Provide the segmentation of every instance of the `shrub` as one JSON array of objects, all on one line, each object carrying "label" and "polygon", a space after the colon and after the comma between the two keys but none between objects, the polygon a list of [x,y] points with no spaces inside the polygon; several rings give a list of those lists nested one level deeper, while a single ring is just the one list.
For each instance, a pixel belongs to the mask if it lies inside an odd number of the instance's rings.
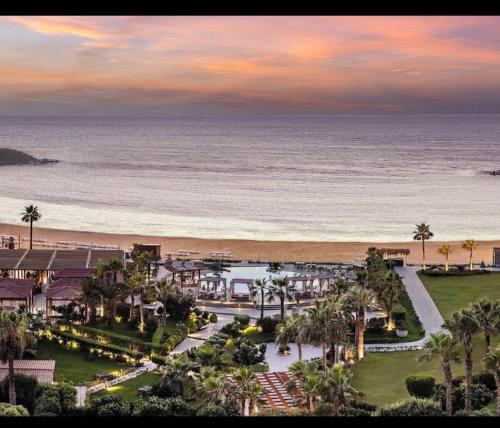
[{"label": "shrub", "polygon": [[166,338],[167,335],[166,330],[164,325],[159,325],[153,335],[152,339],[152,343],[158,345],[162,344]]},{"label": "shrub", "polygon": [[206,406],[202,406],[198,411],[197,416],[206,417],[225,417],[240,416],[240,407],[235,401],[231,400],[227,400],[226,402],[212,403]]},{"label": "shrub", "polygon": [[250,316],[246,314],[239,314],[234,316],[234,321],[239,324],[241,325],[239,326],[245,327],[249,325],[250,323]]},{"label": "shrub", "polygon": [[240,329],[243,327],[237,322],[233,322],[225,325],[218,331],[233,338],[239,337],[240,333]]},{"label": "shrub", "polygon": [[[23,374],[18,373],[14,375],[15,381],[16,403],[28,409],[29,413],[33,412],[36,397],[35,394],[39,383],[35,377],[23,375]],[[0,401],[5,402],[9,402],[8,383],[8,379],[6,376],[0,384]]]},{"label": "shrub", "polygon": [[218,322],[218,318],[216,314],[214,313],[210,313],[210,314],[208,318],[209,322],[212,323],[216,323]]},{"label": "shrub", "polygon": [[[484,384],[471,384],[471,402],[473,410],[481,409],[491,402],[495,394],[487,388]],[[461,384],[458,386],[452,386],[452,407],[455,409],[463,409],[465,404],[464,396],[465,388],[465,384]],[[434,397],[435,400],[441,403],[442,408],[445,409],[445,403],[446,399],[445,390],[445,385],[440,384],[436,386]]]},{"label": "shrub", "polygon": [[158,327],[158,323],[157,319],[153,318],[149,318],[145,321],[144,328],[144,332],[143,334],[145,338],[151,339],[153,336]]},{"label": "shrub", "polygon": [[138,328],[139,322],[138,318],[136,317],[134,317],[127,321],[127,327],[132,330],[136,330]]},{"label": "shrub", "polygon": [[492,373],[481,373],[478,375],[474,375],[473,378],[473,383],[476,383],[485,385],[489,390],[494,391],[496,390],[496,386],[495,379]]},{"label": "shrub", "polygon": [[261,319],[259,319],[256,323],[256,325],[261,327],[262,328],[262,332],[266,334],[271,334],[276,332],[276,327],[279,323],[279,320],[274,319],[270,317],[265,317]]},{"label": "shrub", "polygon": [[134,413],[134,404],[130,402],[126,402],[123,398],[115,395],[108,394],[101,397],[91,400],[88,406],[87,411],[87,416],[132,416]]},{"label": "shrub", "polygon": [[422,399],[413,397],[407,400],[398,402],[382,407],[374,414],[378,416],[390,417],[407,416],[444,416],[444,412],[441,408],[440,403],[429,399]]},{"label": "shrub", "polygon": [[142,407],[138,413],[138,416],[143,417],[161,417],[184,416],[195,416],[196,413],[194,407],[179,397],[171,398],[151,397],[144,401]]},{"label": "shrub", "polygon": [[369,413],[371,413],[377,410],[377,406],[373,404],[357,399],[358,400],[353,400],[349,402],[349,407],[355,409],[363,410]]},{"label": "shrub", "polygon": [[344,407],[341,411],[341,416],[350,417],[367,417],[372,415],[372,412],[365,409],[360,408]]},{"label": "shrub", "polygon": [[[473,410],[470,415],[470,416],[483,417],[492,417],[496,416],[494,411],[493,410],[486,407],[477,410]],[[466,416],[464,410],[460,409],[459,411],[455,412],[454,416]]]},{"label": "shrub", "polygon": [[381,317],[377,318],[372,318],[368,320],[366,329],[366,333],[370,333],[373,334],[378,335],[386,333],[385,324],[386,322],[384,317]]},{"label": "shrub", "polygon": [[424,374],[419,374],[415,375],[409,376],[405,379],[406,388],[410,395],[419,398],[430,398],[433,396],[435,387],[435,379],[433,376]]},{"label": "shrub", "polygon": [[128,320],[130,313],[130,307],[127,305],[122,303],[118,303],[116,306],[116,315],[121,317],[124,319]]},{"label": "shrub", "polygon": [[13,405],[6,403],[0,402],[0,417],[16,417],[29,416],[29,414],[28,410],[24,407],[20,405]]},{"label": "shrub", "polygon": [[186,322],[187,330],[188,328],[188,333],[190,334],[194,333],[199,330],[198,325],[196,321],[191,319],[188,319]]},{"label": "shrub", "polygon": [[391,313],[391,314],[393,318],[396,322],[399,320],[406,320],[406,311],[405,307],[400,304],[397,304],[393,309]]},{"label": "shrub", "polygon": [[334,408],[333,404],[321,401],[316,404],[315,410],[314,408],[314,415],[317,416],[332,416],[334,413]]},{"label": "shrub", "polygon": [[55,397],[59,401],[59,405],[61,410],[59,414],[68,415],[73,409],[76,405],[76,389],[72,385],[66,384],[60,383],[62,384],[48,384],[40,385],[37,392],[36,409],[42,399],[46,396],[50,396]]}]

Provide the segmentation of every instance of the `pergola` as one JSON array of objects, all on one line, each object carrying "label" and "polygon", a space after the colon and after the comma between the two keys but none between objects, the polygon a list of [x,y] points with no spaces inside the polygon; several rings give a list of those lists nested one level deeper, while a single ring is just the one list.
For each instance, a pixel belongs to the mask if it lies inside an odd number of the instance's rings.
[{"label": "pergola", "polygon": [[198,297],[202,298],[215,299],[215,300],[219,298],[218,289],[222,283],[223,289],[223,295],[224,297],[227,293],[226,278],[218,276],[209,276],[198,279]]},{"label": "pergola", "polygon": [[384,260],[399,262],[405,267],[407,263],[407,257],[410,253],[410,250],[407,248],[379,248],[378,251],[382,256]]},{"label": "pergola", "polygon": [[194,292],[197,287],[198,282],[201,277],[201,271],[205,269],[205,264],[200,261],[188,261],[174,260],[170,257],[168,257],[164,265],[165,269],[170,272],[173,282],[182,289],[187,288]]},{"label": "pergola", "polygon": [[[252,288],[254,284],[254,279],[235,278],[230,281],[229,295],[229,299],[240,300],[250,300],[251,296],[250,295],[251,288]],[[248,290],[248,295],[245,294],[235,293],[235,285],[237,284],[243,284],[247,286]]]}]

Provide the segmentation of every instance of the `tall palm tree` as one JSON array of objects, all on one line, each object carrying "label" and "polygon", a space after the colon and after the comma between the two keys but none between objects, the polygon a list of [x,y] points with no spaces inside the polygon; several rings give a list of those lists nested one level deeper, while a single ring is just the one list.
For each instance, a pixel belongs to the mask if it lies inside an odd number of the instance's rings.
[{"label": "tall palm tree", "polygon": [[297,346],[298,352],[298,357],[299,361],[302,361],[302,330],[305,323],[305,316],[300,314],[295,314],[291,316],[286,318],[284,323],[278,325],[276,329],[277,333],[275,339],[276,343],[281,346],[287,346],[288,343],[295,342]]},{"label": "tall palm tree", "polygon": [[445,256],[445,270],[447,273],[449,269],[448,267],[448,263],[449,255],[453,253],[452,247],[448,244],[442,244],[438,249],[438,253]]},{"label": "tall palm tree", "polygon": [[364,345],[365,323],[365,313],[366,307],[372,304],[376,301],[376,296],[373,291],[365,287],[358,285],[356,285],[350,288],[345,298],[356,315],[356,323],[355,342],[356,346],[355,350],[356,354],[355,357],[357,361],[364,357]]},{"label": "tall palm tree", "polygon": [[258,294],[260,294],[261,308],[260,317],[261,321],[264,317],[264,303],[265,295],[267,287],[267,279],[263,278],[264,279],[258,279],[256,280],[254,285],[251,289],[250,292],[252,296],[253,297],[254,297]]},{"label": "tall palm tree", "polygon": [[500,416],[500,346],[495,349],[490,348],[483,360],[483,364],[485,368],[493,374],[495,380],[497,392],[496,390],[496,416]]},{"label": "tall palm tree", "polygon": [[[303,342],[322,347],[322,357],[324,369],[328,366],[327,355],[328,344],[334,344],[335,348],[340,344],[346,342],[348,333],[347,319],[347,315],[340,306],[340,302],[326,299],[321,301],[317,300],[312,308],[308,309],[308,315],[302,331]],[[335,360],[338,360],[338,351],[335,354]]]},{"label": "tall palm tree", "polygon": [[218,372],[212,367],[205,367],[201,369],[200,376],[200,381],[198,386],[202,400],[205,405],[211,404],[220,401],[224,396],[228,396],[231,390],[231,385],[227,378],[224,374]]},{"label": "tall palm tree", "polygon": [[477,322],[481,331],[484,335],[487,348],[489,348],[491,340],[491,335],[497,333],[500,328],[500,301],[494,301],[488,298],[482,298],[471,304],[470,308],[471,308],[473,315]]},{"label": "tall palm tree", "polygon": [[85,305],[86,321],[91,323],[95,322],[97,313],[97,305],[101,303],[100,282],[94,278],[90,277],[82,280],[82,303]]},{"label": "tall palm tree", "polygon": [[412,233],[414,233],[413,239],[422,241],[422,267],[425,271],[426,268],[425,249],[425,241],[430,239],[433,237],[433,233],[430,230],[430,225],[424,224],[426,223],[416,224],[416,230]]},{"label": "tall palm tree", "polygon": [[143,301],[148,288],[146,282],[146,274],[143,272],[137,272],[128,278],[127,283],[127,289],[129,290],[131,301],[132,308],[134,304],[134,297],[137,293],[139,296],[139,310],[140,318],[139,327],[139,331],[143,332],[145,323],[144,322],[144,310]]},{"label": "tall palm tree", "polygon": [[249,367],[240,367],[234,372],[233,378],[237,385],[236,390],[236,395],[239,399],[241,408],[241,415],[245,417],[247,406],[249,415],[252,415],[256,404],[261,396],[263,395],[264,391],[257,382],[255,374]]},{"label": "tall palm tree", "polygon": [[156,298],[163,306],[163,311],[161,317],[164,326],[166,327],[168,314],[167,313],[168,302],[171,300],[172,296],[176,296],[178,293],[175,288],[173,281],[164,278],[154,284],[154,288],[156,293]]},{"label": "tall palm tree", "polygon": [[30,249],[32,249],[33,223],[41,219],[41,214],[38,210],[37,206],[30,205],[25,207],[25,212],[21,213],[22,217],[21,220],[26,223],[30,223]]},{"label": "tall palm tree", "polygon": [[293,298],[294,287],[291,285],[289,285],[288,277],[284,277],[276,278],[272,280],[272,285],[267,288],[266,296],[269,303],[272,303],[277,296],[280,302],[280,321],[283,322],[285,315],[285,301]]},{"label": "tall palm tree", "polygon": [[435,334],[431,334],[429,339],[425,344],[422,351],[417,358],[420,361],[430,361],[434,356],[438,356],[441,361],[441,366],[445,383],[446,393],[446,411],[448,416],[452,416],[453,412],[452,405],[452,374],[451,363],[460,361],[460,353],[457,341],[450,336],[444,333],[437,333]]},{"label": "tall palm tree", "polygon": [[384,279],[383,286],[378,293],[378,301],[384,309],[387,315],[387,324],[389,329],[392,329],[394,325],[394,322],[392,313],[395,306],[398,302],[398,297],[402,291],[403,287],[398,275],[393,271],[388,271],[385,275]]},{"label": "tall palm tree", "polygon": [[464,398],[465,402],[464,414],[470,415],[472,409],[471,396],[472,374],[473,367],[472,350],[472,339],[473,335],[479,332],[479,325],[471,309],[462,309],[462,310],[453,312],[450,318],[445,320],[444,327],[450,331],[455,339],[459,341],[464,346],[466,379]]},{"label": "tall palm tree", "polygon": [[356,398],[364,395],[351,385],[352,374],[342,364],[338,363],[327,370],[324,374],[324,380],[323,393],[328,402],[332,403],[334,407],[334,415],[339,416],[341,408],[347,404],[348,399]]},{"label": "tall palm tree", "polygon": [[107,327],[111,327],[113,325],[114,319],[116,315],[116,308],[117,304],[121,299],[123,291],[121,287],[107,282],[103,282],[100,287],[100,291],[104,313],[105,323]]},{"label": "tall palm tree", "polygon": [[462,243],[462,248],[468,251],[469,251],[469,270],[473,271],[473,265],[472,260],[473,256],[473,252],[477,247],[477,246],[474,240],[470,239],[469,240],[465,240],[463,244]]},{"label": "tall palm tree", "polygon": [[32,340],[31,334],[27,331],[28,325],[28,317],[24,314],[17,314],[13,312],[8,313],[0,310],[0,361],[8,364],[9,404],[16,405],[15,375],[14,370],[14,359],[22,357],[27,344]]}]

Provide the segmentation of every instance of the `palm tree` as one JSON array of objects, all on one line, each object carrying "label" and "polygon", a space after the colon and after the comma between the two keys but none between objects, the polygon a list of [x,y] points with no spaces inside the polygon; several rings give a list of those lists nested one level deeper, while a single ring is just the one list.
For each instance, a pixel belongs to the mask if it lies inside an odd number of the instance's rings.
[{"label": "palm tree", "polygon": [[323,385],[323,379],[320,373],[314,373],[306,376],[302,382],[301,387],[304,399],[310,412],[314,411],[315,402],[320,395],[322,390]]},{"label": "palm tree", "polygon": [[471,397],[472,373],[473,366],[472,353],[472,338],[479,330],[479,325],[471,309],[462,309],[462,310],[453,312],[448,320],[445,320],[444,327],[450,331],[455,339],[459,341],[464,346],[465,356],[465,362],[466,380],[464,397],[465,403],[464,413],[469,416],[472,410]]},{"label": "palm tree", "polygon": [[25,207],[25,212],[21,213],[22,217],[22,221],[30,224],[30,249],[32,249],[32,241],[33,223],[41,219],[41,213],[38,212],[38,207],[36,206],[31,205]]},{"label": "palm tree", "polygon": [[445,271],[448,272],[448,263],[449,255],[453,253],[453,251],[450,245],[448,244],[442,244],[438,249],[438,253],[445,256]]},{"label": "palm tree", "polygon": [[422,266],[424,270],[426,269],[425,256],[425,241],[430,239],[433,237],[433,233],[430,230],[430,225],[424,224],[426,223],[422,223],[417,225],[416,226],[417,229],[413,232],[414,234],[413,240],[421,240],[422,242],[422,253],[423,257],[422,262]]},{"label": "palm tree", "polygon": [[139,295],[139,310],[140,318],[139,327],[139,331],[144,332],[144,314],[143,301],[147,290],[146,277],[145,273],[141,272],[135,272],[127,281],[127,289],[129,290],[131,301],[131,307],[135,306],[134,305],[134,297],[137,292]]},{"label": "palm tree", "polygon": [[339,416],[339,412],[341,407],[346,405],[348,398],[352,398],[361,397],[363,394],[351,386],[352,373],[348,372],[344,367],[343,364],[338,363],[326,371],[324,375],[324,383],[323,390],[328,402],[331,402],[334,406],[335,412],[335,416]]},{"label": "palm tree", "polygon": [[252,370],[247,367],[239,367],[233,375],[233,378],[237,385],[236,390],[236,396],[239,398],[241,407],[241,415],[245,416],[247,405],[248,404],[248,414],[252,416],[255,405],[259,400],[259,398],[263,395],[264,391],[257,382],[255,374]]},{"label": "palm tree", "polygon": [[101,302],[100,285],[99,281],[94,278],[90,277],[83,280],[82,283],[82,303],[85,305],[86,321],[91,323],[95,322],[97,313],[97,305]]},{"label": "palm tree", "polygon": [[387,315],[387,325],[389,330],[393,328],[394,322],[392,313],[395,306],[398,302],[398,298],[401,292],[403,287],[401,282],[397,274],[393,271],[388,271],[384,278],[383,287],[379,290],[378,295],[378,301],[384,309]]},{"label": "palm tree", "polygon": [[285,347],[289,344],[287,343],[295,342],[297,346],[298,352],[298,357],[299,361],[302,361],[302,331],[305,321],[305,316],[303,315],[296,314],[289,317],[287,317],[284,323],[278,325],[276,329],[277,333],[275,338],[275,342],[279,345]]},{"label": "palm tree", "polygon": [[[317,346],[321,346],[323,355],[322,359],[324,368],[327,368],[327,353],[328,345],[331,343],[337,346],[341,343],[346,341],[347,337],[347,323],[346,314],[340,306],[339,301],[328,300],[316,300],[314,306],[308,310],[308,315],[303,327],[302,334],[303,342]],[[338,360],[338,352],[335,352],[335,359]]]},{"label": "palm tree", "polygon": [[496,396],[497,394],[496,401],[496,416],[500,416],[500,346],[495,349],[490,349],[486,355],[483,360],[483,364],[487,370],[493,374],[495,380],[497,391]]},{"label": "palm tree", "polygon": [[219,373],[212,367],[205,367],[201,369],[200,375],[201,379],[198,387],[204,404],[208,405],[217,402],[230,393],[231,389],[231,385],[227,378],[224,374]]},{"label": "palm tree", "polygon": [[376,299],[375,293],[371,290],[365,287],[358,285],[354,285],[348,292],[345,298],[350,306],[356,314],[356,331],[355,335],[356,351],[356,359],[359,360],[364,357],[364,343],[365,321],[365,313],[366,307],[374,303]]},{"label": "palm tree", "polygon": [[482,298],[471,304],[471,309],[481,331],[484,335],[487,348],[489,348],[491,340],[491,335],[497,333],[500,327],[500,301],[493,301],[488,298]]},{"label": "palm tree", "polygon": [[280,321],[283,322],[285,315],[285,300],[289,300],[293,298],[294,287],[289,284],[288,277],[284,277],[272,279],[272,284],[267,290],[266,294],[268,303],[272,303],[277,296],[280,302]]},{"label": "palm tree", "polygon": [[457,341],[450,336],[444,333],[437,333],[435,334],[431,334],[429,339],[425,344],[421,353],[418,357],[418,361],[430,361],[435,356],[439,356],[441,362],[441,366],[445,383],[446,393],[446,411],[448,416],[452,416],[453,411],[452,406],[452,376],[451,363],[460,361],[460,354]]},{"label": "palm tree", "polygon": [[100,292],[102,300],[105,321],[106,327],[111,327],[113,323],[114,319],[116,315],[116,307],[122,296],[123,289],[120,287],[110,283],[105,282],[100,285]]},{"label": "palm tree", "polygon": [[264,302],[265,294],[267,287],[267,281],[264,277],[263,279],[257,279],[255,282],[254,286],[253,286],[250,291],[253,298],[254,297],[259,293],[261,298],[261,308],[260,319],[262,320],[264,317]]},{"label": "palm tree", "polygon": [[28,317],[24,314],[17,314],[13,312],[8,313],[0,310],[0,360],[4,363],[8,363],[9,404],[16,405],[15,375],[14,370],[14,359],[21,358],[28,342],[32,340],[31,334],[27,331],[28,325]]},{"label": "palm tree", "polygon": [[465,240],[463,244],[462,243],[462,248],[468,251],[469,251],[469,270],[473,271],[473,266],[472,262],[473,252],[477,247],[477,246],[474,240],[470,239],[469,240]]},{"label": "palm tree", "polygon": [[168,304],[173,297],[177,297],[178,293],[175,288],[173,281],[165,278],[155,283],[154,287],[156,294],[156,298],[163,306],[163,311],[161,317],[165,328],[167,324],[167,316],[168,318],[167,310]]}]

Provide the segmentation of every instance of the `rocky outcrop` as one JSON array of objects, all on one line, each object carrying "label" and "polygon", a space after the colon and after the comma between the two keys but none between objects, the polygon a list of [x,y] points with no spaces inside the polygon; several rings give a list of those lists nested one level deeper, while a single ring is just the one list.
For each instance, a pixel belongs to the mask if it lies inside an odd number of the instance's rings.
[{"label": "rocky outcrop", "polygon": [[0,166],[15,165],[40,165],[52,163],[57,163],[57,160],[47,159],[38,159],[26,153],[19,151],[11,149],[4,148],[0,148]]}]

